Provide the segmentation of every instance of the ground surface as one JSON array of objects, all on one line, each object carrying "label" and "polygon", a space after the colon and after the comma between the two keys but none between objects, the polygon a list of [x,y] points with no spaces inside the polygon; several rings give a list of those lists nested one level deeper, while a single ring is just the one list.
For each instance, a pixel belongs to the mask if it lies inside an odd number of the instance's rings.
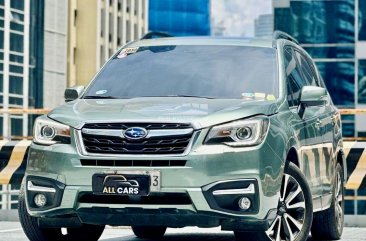
[{"label": "ground surface", "polygon": [[[234,237],[232,232],[221,232],[219,228],[209,229],[187,228],[182,229],[168,229],[168,230],[162,241],[187,241],[185,240],[194,241],[234,241]],[[17,222],[0,222],[0,240],[13,241],[27,241],[27,239],[23,232],[19,223]],[[135,238],[131,230],[126,228],[114,228],[108,227],[104,232],[100,240],[109,241],[138,241],[139,239]],[[366,241],[366,228],[345,228],[344,234],[342,240],[343,241]],[[314,241],[310,237],[308,241]]]}]

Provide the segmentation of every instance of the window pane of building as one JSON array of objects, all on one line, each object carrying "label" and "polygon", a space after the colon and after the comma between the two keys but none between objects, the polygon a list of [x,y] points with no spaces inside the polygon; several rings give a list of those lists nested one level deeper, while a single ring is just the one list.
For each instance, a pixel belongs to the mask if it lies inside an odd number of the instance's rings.
[{"label": "window pane of building", "polygon": [[275,8],[275,29],[284,31],[290,34],[296,38],[302,43],[309,43],[313,44],[318,43],[353,43],[355,39],[354,34],[355,30],[354,25],[354,0],[331,1],[325,0],[312,1],[306,0],[300,0],[296,1],[290,1],[290,8]]},{"label": "window pane of building", "polygon": [[11,22],[10,25],[10,29],[13,30],[19,31],[22,32],[24,31],[24,26],[22,24],[18,23]]},{"label": "window pane of building", "polygon": [[11,118],[11,135],[14,136],[22,136],[23,128],[22,129],[23,125],[22,127],[23,120],[21,119],[15,118]]},{"label": "window pane of building", "polygon": [[355,116],[353,115],[343,115],[341,116],[342,124],[342,133],[343,137],[354,137],[355,135]]},{"label": "window pane of building", "polygon": [[23,94],[23,79],[22,77],[14,76],[10,75],[9,78],[9,93],[18,94]]},{"label": "window pane of building", "polygon": [[0,116],[0,136],[3,136],[3,116]]},{"label": "window pane of building", "polygon": [[9,104],[13,106],[14,107],[22,107],[23,103],[23,99],[22,98],[14,97],[9,97]]},{"label": "window pane of building", "polygon": [[24,22],[24,15],[20,13],[13,11],[11,11],[11,21],[16,23],[20,23]]},{"label": "window pane of building", "polygon": [[3,30],[0,30],[0,49],[3,49],[4,47],[4,34]]},{"label": "window pane of building", "polygon": [[24,0],[11,0],[10,3],[11,8],[17,9],[20,10],[22,10],[23,12],[24,8]]},{"label": "window pane of building", "polygon": [[366,40],[366,1],[364,0],[359,0],[359,11],[360,11],[359,15],[360,19],[359,23],[361,28],[360,27],[359,36],[359,40]]},{"label": "window pane of building", "polygon": [[316,62],[318,69],[324,80],[328,90],[330,93],[332,98],[335,105],[347,107],[354,107],[354,95],[355,91],[354,78],[354,62]]},{"label": "window pane of building", "polygon": [[330,47],[320,46],[304,47],[304,48],[312,57],[313,58],[349,58],[351,59],[355,57],[355,49],[354,45],[350,46],[344,46]]},{"label": "window pane of building", "polygon": [[10,33],[10,50],[12,51],[19,52],[23,52],[23,35],[16,34],[14,33]]},{"label": "window pane of building", "polygon": [[16,55],[12,54],[11,53],[9,57],[10,61],[10,62],[23,63],[23,56]]},{"label": "window pane of building", "polygon": [[3,75],[4,74],[0,73],[0,92],[3,92]]},{"label": "window pane of building", "polygon": [[23,68],[24,67],[15,65],[11,65],[10,64],[9,69],[11,73],[15,73],[22,74],[23,72]]},{"label": "window pane of building", "polygon": [[358,103],[362,104],[366,104],[366,60],[359,60],[359,68],[358,87]]}]

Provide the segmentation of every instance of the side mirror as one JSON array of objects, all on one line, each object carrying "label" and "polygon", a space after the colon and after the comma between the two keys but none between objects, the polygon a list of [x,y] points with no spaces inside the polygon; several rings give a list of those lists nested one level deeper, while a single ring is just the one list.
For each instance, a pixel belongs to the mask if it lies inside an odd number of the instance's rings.
[{"label": "side mirror", "polygon": [[321,106],[326,104],[327,102],[328,97],[328,93],[326,89],[321,87],[313,86],[304,86],[301,91],[300,100],[301,105],[305,107],[312,106]]},{"label": "side mirror", "polygon": [[64,93],[65,102],[69,102],[74,100],[80,97],[83,92],[85,87],[83,86],[76,86],[68,88],[67,88]]}]

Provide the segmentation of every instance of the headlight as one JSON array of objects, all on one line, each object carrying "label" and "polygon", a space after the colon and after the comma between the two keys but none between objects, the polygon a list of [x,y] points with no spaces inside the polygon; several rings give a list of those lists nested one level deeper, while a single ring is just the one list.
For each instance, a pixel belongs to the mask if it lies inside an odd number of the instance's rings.
[{"label": "headlight", "polygon": [[237,121],[225,124],[212,127],[207,136],[204,143],[207,144],[225,144],[231,146],[251,146],[260,144],[266,136],[269,124],[269,119],[266,117],[257,117],[250,119]]},{"label": "headlight", "polygon": [[68,144],[71,142],[70,133],[70,127],[57,122],[50,119],[45,116],[41,116],[36,119],[34,126],[34,135],[33,139],[34,143],[45,145],[51,145],[57,143],[63,143]]}]

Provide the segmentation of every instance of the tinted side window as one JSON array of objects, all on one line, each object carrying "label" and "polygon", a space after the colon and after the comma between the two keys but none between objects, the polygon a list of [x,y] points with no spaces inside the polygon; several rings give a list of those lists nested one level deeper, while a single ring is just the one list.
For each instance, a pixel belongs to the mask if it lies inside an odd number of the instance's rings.
[{"label": "tinted side window", "polygon": [[301,69],[304,77],[306,81],[309,85],[318,86],[319,86],[319,82],[317,78],[314,70],[312,66],[313,65],[309,63],[310,60],[302,54],[297,51],[295,51]]},{"label": "tinted side window", "polygon": [[285,68],[287,79],[288,91],[292,92],[293,101],[289,101],[289,105],[291,106],[298,105],[299,103],[299,98],[301,90],[303,86],[307,85],[307,84],[302,77],[300,68],[292,50],[290,48],[286,48],[284,52],[285,62]]}]

